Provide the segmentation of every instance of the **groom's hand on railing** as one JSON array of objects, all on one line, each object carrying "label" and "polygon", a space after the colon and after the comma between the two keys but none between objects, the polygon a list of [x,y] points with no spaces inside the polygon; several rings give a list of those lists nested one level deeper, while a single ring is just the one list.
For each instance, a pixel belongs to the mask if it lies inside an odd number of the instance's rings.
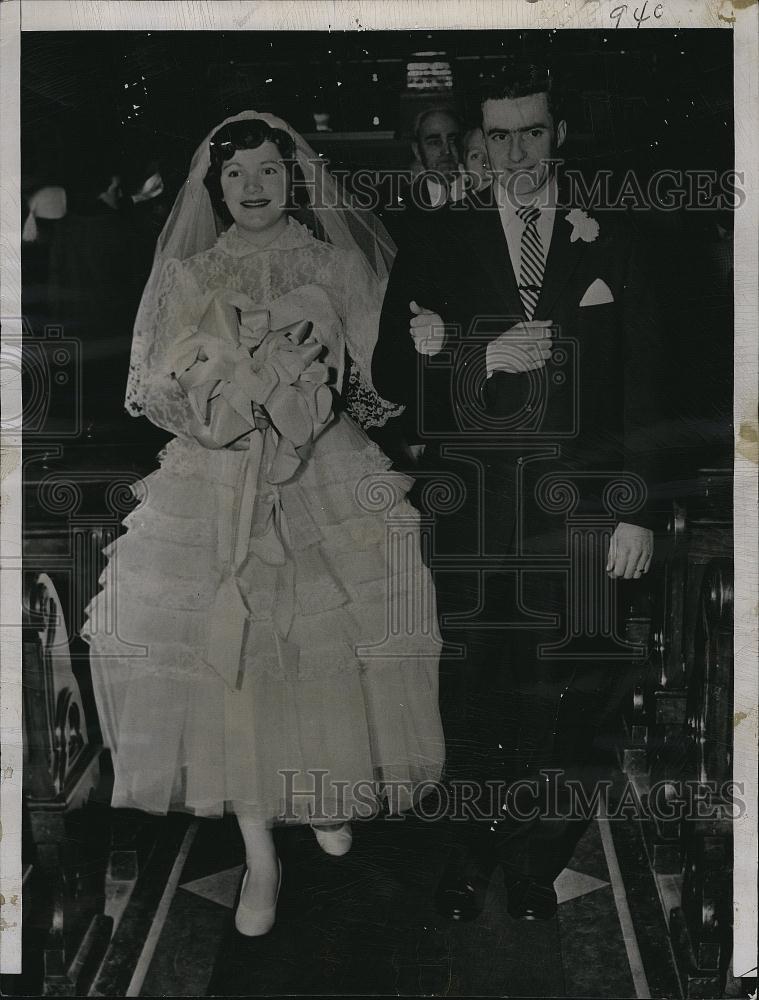
[{"label": "groom's hand on railing", "polygon": [[488,377],[497,372],[512,374],[522,373],[542,368],[551,355],[552,345],[551,321],[521,321],[499,335],[488,344],[486,351],[486,364]]},{"label": "groom's hand on railing", "polygon": [[652,531],[644,527],[624,522],[620,522],[616,527],[611,539],[606,568],[607,575],[611,578],[638,579],[649,570],[653,554],[654,536]]},{"label": "groom's hand on railing", "polygon": [[438,314],[426,308],[420,306],[414,301],[410,301],[409,306],[411,311],[410,332],[417,352],[426,356],[434,356],[442,350],[446,334],[444,321]]}]

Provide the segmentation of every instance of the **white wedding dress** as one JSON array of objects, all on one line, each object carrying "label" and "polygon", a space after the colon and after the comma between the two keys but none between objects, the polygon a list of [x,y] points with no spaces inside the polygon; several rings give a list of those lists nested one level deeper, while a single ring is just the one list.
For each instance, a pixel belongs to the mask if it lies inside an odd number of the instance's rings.
[{"label": "white wedding dress", "polygon": [[[168,377],[152,381],[145,412],[155,423],[177,434],[160,455],[160,468],[139,484],[140,505],[123,521],[128,530],[106,550],[108,562],[86,624],[97,703],[106,744],[113,750],[115,773],[113,804],[162,813],[175,808],[214,817],[228,809],[269,821],[308,822],[320,815],[340,819],[375,813],[385,795],[392,809],[407,808],[418,785],[440,778],[444,752],[437,700],[438,645],[432,584],[419,556],[418,514],[404,498],[410,481],[388,472],[389,460],[343,412],[333,419],[293,478],[280,485],[265,483],[256,493],[249,553],[237,577],[249,611],[241,636],[229,632],[230,650],[242,643],[237,683],[231,683],[209,663],[210,617],[223,575],[246,451],[204,448],[189,433],[191,411],[179,383]],[[199,321],[210,298],[222,288],[241,292],[270,313],[272,329],[307,318],[339,385],[346,347],[359,358],[366,323],[377,323],[375,293],[348,252],[317,240],[292,219],[282,234],[264,250],[251,246],[232,228],[209,250],[166,266],[158,306],[159,354]],[[403,553],[398,566],[388,561],[392,552]],[[276,624],[285,609],[286,629]]]}]

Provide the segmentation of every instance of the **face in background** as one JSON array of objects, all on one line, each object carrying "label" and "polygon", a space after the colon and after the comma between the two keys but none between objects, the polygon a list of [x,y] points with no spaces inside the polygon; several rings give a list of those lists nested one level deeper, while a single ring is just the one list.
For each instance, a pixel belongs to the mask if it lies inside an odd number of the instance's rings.
[{"label": "face in background", "polygon": [[490,168],[506,191],[521,200],[528,199],[542,189],[550,176],[550,166],[542,161],[554,157],[566,138],[566,121],[554,122],[545,92],[522,97],[486,100],[482,106],[483,129]]},{"label": "face in background", "polygon": [[475,128],[465,134],[462,145],[463,155],[462,159],[465,171],[471,176],[474,190],[479,190],[487,184],[490,179],[484,135],[481,128]]},{"label": "face in background", "polygon": [[461,138],[461,128],[456,118],[448,112],[442,111],[430,114],[423,121],[419,129],[416,141],[412,144],[415,155],[425,169],[438,171],[450,179],[459,171],[459,150]]},{"label": "face in background", "polygon": [[279,150],[273,142],[266,141],[256,148],[236,150],[230,159],[222,165],[220,181],[224,201],[241,234],[255,242],[263,235],[286,225],[289,188],[289,176]]}]

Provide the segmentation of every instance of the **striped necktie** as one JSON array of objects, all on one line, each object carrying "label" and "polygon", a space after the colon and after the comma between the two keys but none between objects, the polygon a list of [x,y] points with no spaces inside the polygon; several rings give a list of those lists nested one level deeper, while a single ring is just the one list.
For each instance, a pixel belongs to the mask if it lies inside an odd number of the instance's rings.
[{"label": "striped necktie", "polygon": [[517,208],[516,214],[525,223],[521,238],[520,249],[519,291],[527,320],[531,320],[538,302],[545,268],[544,251],[542,241],[537,229],[537,224],[541,211],[534,205]]}]

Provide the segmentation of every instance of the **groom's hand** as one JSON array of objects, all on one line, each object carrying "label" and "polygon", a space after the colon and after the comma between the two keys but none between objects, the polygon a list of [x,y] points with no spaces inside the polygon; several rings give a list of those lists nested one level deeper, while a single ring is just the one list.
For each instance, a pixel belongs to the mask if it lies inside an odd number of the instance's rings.
[{"label": "groom's hand", "polygon": [[606,569],[608,576],[612,578],[638,579],[648,571],[652,560],[654,536],[652,530],[621,521],[617,526],[611,539]]},{"label": "groom's hand", "polygon": [[434,356],[442,350],[445,339],[445,329],[444,322],[439,314],[418,305],[415,301],[410,301],[409,307],[411,311],[410,328],[410,334],[413,339],[415,348],[418,353],[428,356]]},{"label": "groom's hand", "polygon": [[551,321],[524,321],[516,324],[490,342],[486,350],[486,363],[488,378],[497,371],[512,374],[525,372],[542,368],[551,355],[552,343]]}]

